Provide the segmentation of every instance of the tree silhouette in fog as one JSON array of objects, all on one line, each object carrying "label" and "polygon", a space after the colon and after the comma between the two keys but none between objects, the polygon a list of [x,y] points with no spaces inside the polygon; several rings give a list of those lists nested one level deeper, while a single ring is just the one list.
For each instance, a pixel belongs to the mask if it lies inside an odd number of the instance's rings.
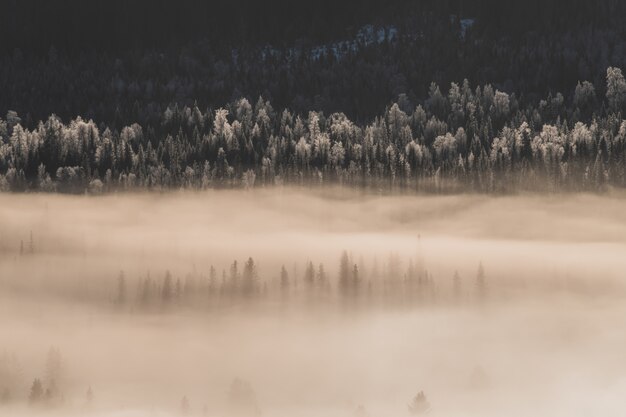
[{"label": "tree silhouette in fog", "polygon": [[183,396],[183,397],[180,404],[180,411],[181,415],[186,416],[190,414],[190,405],[187,396]]},{"label": "tree silhouette in fog", "polygon": [[10,388],[6,387],[2,389],[0,396],[0,404],[5,404],[9,403],[12,399]]},{"label": "tree silhouette in fog", "polygon": [[258,279],[258,275],[256,267],[254,260],[250,257],[244,265],[244,268],[242,276],[242,290],[243,294],[249,296],[255,294],[257,291]]},{"label": "tree silhouette in fog", "polygon": [[48,352],[46,359],[45,368],[45,381],[48,387],[56,387],[60,384],[64,383],[65,376],[65,372],[63,360],[60,350],[56,347],[51,347]]},{"label": "tree silhouette in fog", "polygon": [[[291,277],[286,267],[282,265],[277,279],[266,275],[252,257],[248,257],[240,272],[238,260],[234,260],[230,265],[228,273],[222,269],[222,280],[218,283],[216,266],[210,265],[206,275],[194,267],[192,272],[186,274],[184,281],[179,278],[173,279],[170,271],[166,270],[162,279],[151,279],[149,271],[145,276],[136,277],[135,296],[128,295],[129,278],[121,272],[114,284],[117,295],[111,302],[118,307],[122,299],[131,304],[129,311],[151,311],[155,306],[168,307],[161,312],[173,311],[178,308],[217,309],[242,303],[260,306],[279,297],[286,301],[297,303],[307,299],[310,306],[318,302],[341,303],[359,299],[368,300],[363,306],[375,300],[391,305],[399,302],[407,306],[423,306],[441,302],[462,305],[465,299],[461,277],[458,271],[454,271],[451,285],[445,284],[426,269],[422,257],[416,262],[411,257],[405,266],[398,253],[391,253],[380,270],[376,257],[371,261],[372,265],[365,282],[363,271],[368,271],[367,262],[361,257],[358,265],[353,263],[348,251],[344,250],[340,253],[338,273],[333,281],[328,278],[324,265],[320,262],[316,268],[310,259],[304,263],[303,285],[297,285],[297,281]],[[479,304],[487,301],[488,286],[484,267],[481,261],[478,267],[471,296]],[[47,367],[51,369],[56,353],[50,353]],[[293,262],[294,275],[299,267],[298,262]],[[330,297],[334,294],[340,297]]]},{"label": "tree silhouette in fog", "polygon": [[89,386],[87,391],[85,395],[86,406],[90,406],[92,405],[94,400],[94,396],[93,391],[91,386]]},{"label": "tree silhouette in fog", "polygon": [[478,299],[483,302],[487,294],[487,286],[485,270],[481,261],[479,265],[476,277],[476,288]]},{"label": "tree silhouette in fog", "polygon": [[352,278],[352,273],[350,265],[350,260],[348,254],[348,252],[344,250],[341,255],[339,267],[339,275],[338,282],[339,288],[342,294],[346,295],[350,293],[354,282]]},{"label": "tree silhouette in fog", "polygon": [[281,291],[286,294],[289,290],[290,286],[290,281],[288,272],[285,267],[284,264],[281,268],[280,277],[280,285]]},{"label": "tree silhouette in fog", "polygon": [[126,282],[125,275],[123,271],[120,271],[119,278],[118,276],[117,294],[116,301],[120,306],[125,304],[126,300]]},{"label": "tree silhouette in fog", "polygon": [[305,272],[304,275],[304,282],[308,291],[312,290],[315,286],[315,269],[313,263],[314,262],[309,261],[306,266]]},{"label": "tree silhouette in fog", "polygon": [[423,391],[417,393],[408,407],[410,414],[419,416],[420,415],[424,415],[430,412],[431,409],[430,404],[425,395]]},{"label": "tree silhouette in fog", "polygon": [[258,406],[256,395],[250,383],[237,377],[232,383],[228,395],[228,400],[233,411],[242,416],[256,416],[261,414]]},{"label": "tree silhouette in fog", "polygon": [[453,277],[453,291],[454,297],[457,302],[461,300],[462,296],[462,283],[461,278],[458,272],[458,271],[455,270]]},{"label": "tree silhouette in fog", "polygon": [[161,291],[161,299],[164,304],[169,304],[172,300],[174,294],[173,291],[173,286],[171,273],[167,270],[166,272]]},{"label": "tree silhouette in fog", "polygon": [[39,403],[43,400],[44,392],[43,385],[40,379],[36,378],[35,378],[31,386],[30,392],[28,397],[31,404],[35,404]]}]

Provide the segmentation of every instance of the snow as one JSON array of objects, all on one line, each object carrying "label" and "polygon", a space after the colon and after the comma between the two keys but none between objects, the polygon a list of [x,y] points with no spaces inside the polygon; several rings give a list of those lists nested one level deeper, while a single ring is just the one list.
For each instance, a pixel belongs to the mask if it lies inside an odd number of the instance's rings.
[{"label": "snow", "polygon": [[475,19],[471,18],[460,19],[461,31],[461,38],[465,38],[467,30],[474,26],[475,22]]},{"label": "snow", "polygon": [[[390,25],[382,27],[376,27],[373,25],[364,25],[357,33],[354,39],[339,41],[315,46],[309,50],[310,57],[314,60],[318,60],[325,55],[331,54],[337,59],[343,58],[346,54],[358,52],[359,48],[375,44],[381,44],[388,41],[391,42],[397,40],[399,32],[395,26]],[[302,47],[292,47],[285,50],[277,48],[271,45],[267,45],[261,51],[261,55],[264,60],[273,57],[279,57],[284,56],[289,60],[297,59],[304,51]],[[233,58],[236,59],[238,53],[233,50]]]}]

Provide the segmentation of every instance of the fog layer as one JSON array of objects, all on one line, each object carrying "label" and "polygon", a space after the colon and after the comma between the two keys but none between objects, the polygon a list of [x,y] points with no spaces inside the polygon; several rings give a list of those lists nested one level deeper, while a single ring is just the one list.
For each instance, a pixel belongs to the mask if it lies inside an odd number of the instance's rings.
[{"label": "fog layer", "polygon": [[[626,235],[626,198],[623,194],[491,197],[474,195],[438,196],[387,196],[336,189],[314,190],[284,189],[104,196],[100,197],[0,193],[0,415],[172,416],[177,415],[352,416],[404,416],[426,414],[434,416],[623,416],[626,411],[625,305]],[[413,400],[423,390],[424,399]]]}]

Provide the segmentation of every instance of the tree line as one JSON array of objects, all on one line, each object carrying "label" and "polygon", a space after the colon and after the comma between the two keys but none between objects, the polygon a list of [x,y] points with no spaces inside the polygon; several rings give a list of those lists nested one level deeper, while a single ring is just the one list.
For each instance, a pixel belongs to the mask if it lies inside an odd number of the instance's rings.
[{"label": "tree line", "polygon": [[15,191],[39,190],[76,193],[91,192],[96,193],[121,189],[146,189],[248,187],[278,184],[313,184],[336,183],[370,186],[382,185],[444,192],[451,187],[488,192],[524,190],[600,190],[608,185],[622,187],[626,184],[626,122],[622,117],[626,109],[626,82],[620,68],[609,67],[606,73],[605,94],[601,97],[591,82],[578,82],[569,101],[561,94],[550,95],[536,103],[523,106],[515,94],[507,94],[489,85],[473,88],[467,80],[443,90],[432,82],[427,99],[415,106],[404,94],[370,123],[362,126],[350,120],[345,114],[311,111],[306,115],[275,109],[269,101],[259,98],[254,105],[242,97],[215,111],[202,111],[196,106],[168,106],[156,123],[143,127],[136,123],[117,129],[78,117],[66,123],[53,115],[32,129],[25,128],[19,115],[11,110],[0,124],[0,189]]},{"label": "tree line", "polygon": [[110,299],[115,307],[123,311],[129,310],[164,311],[180,308],[217,308],[239,304],[246,304],[264,300],[303,303],[326,303],[330,302],[349,303],[360,301],[390,303],[395,306],[428,305],[439,302],[449,302],[454,304],[475,303],[479,304],[486,301],[488,292],[487,280],[484,267],[480,262],[475,276],[462,278],[458,271],[448,280],[438,280],[424,267],[423,262],[410,260],[404,267],[399,256],[391,254],[385,262],[366,265],[363,259],[356,260],[345,250],[341,255],[337,274],[329,274],[323,263],[315,264],[310,260],[304,265],[284,265],[273,273],[260,274],[258,265],[251,257],[242,265],[237,261],[233,261],[228,268],[218,271],[212,264],[206,272],[195,271],[182,276],[174,276],[169,270],[159,274],[147,273],[131,278],[122,270],[116,278]]}]

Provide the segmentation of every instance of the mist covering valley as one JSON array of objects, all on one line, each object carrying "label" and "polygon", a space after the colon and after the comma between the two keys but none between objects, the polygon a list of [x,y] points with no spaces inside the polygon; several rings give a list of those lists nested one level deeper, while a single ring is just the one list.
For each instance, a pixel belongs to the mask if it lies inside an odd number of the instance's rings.
[{"label": "mist covering valley", "polygon": [[212,416],[398,416],[419,415],[446,416],[621,416],[626,392],[625,325],[626,215],[624,193],[493,196],[471,194],[443,196],[392,195],[341,188],[308,189],[281,187],[265,189],[78,196],[39,194],[0,194],[0,416]]},{"label": "mist covering valley", "polygon": [[0,8],[0,417],[625,417],[626,408],[626,0],[248,0],[226,1],[188,0],[2,0]]}]

